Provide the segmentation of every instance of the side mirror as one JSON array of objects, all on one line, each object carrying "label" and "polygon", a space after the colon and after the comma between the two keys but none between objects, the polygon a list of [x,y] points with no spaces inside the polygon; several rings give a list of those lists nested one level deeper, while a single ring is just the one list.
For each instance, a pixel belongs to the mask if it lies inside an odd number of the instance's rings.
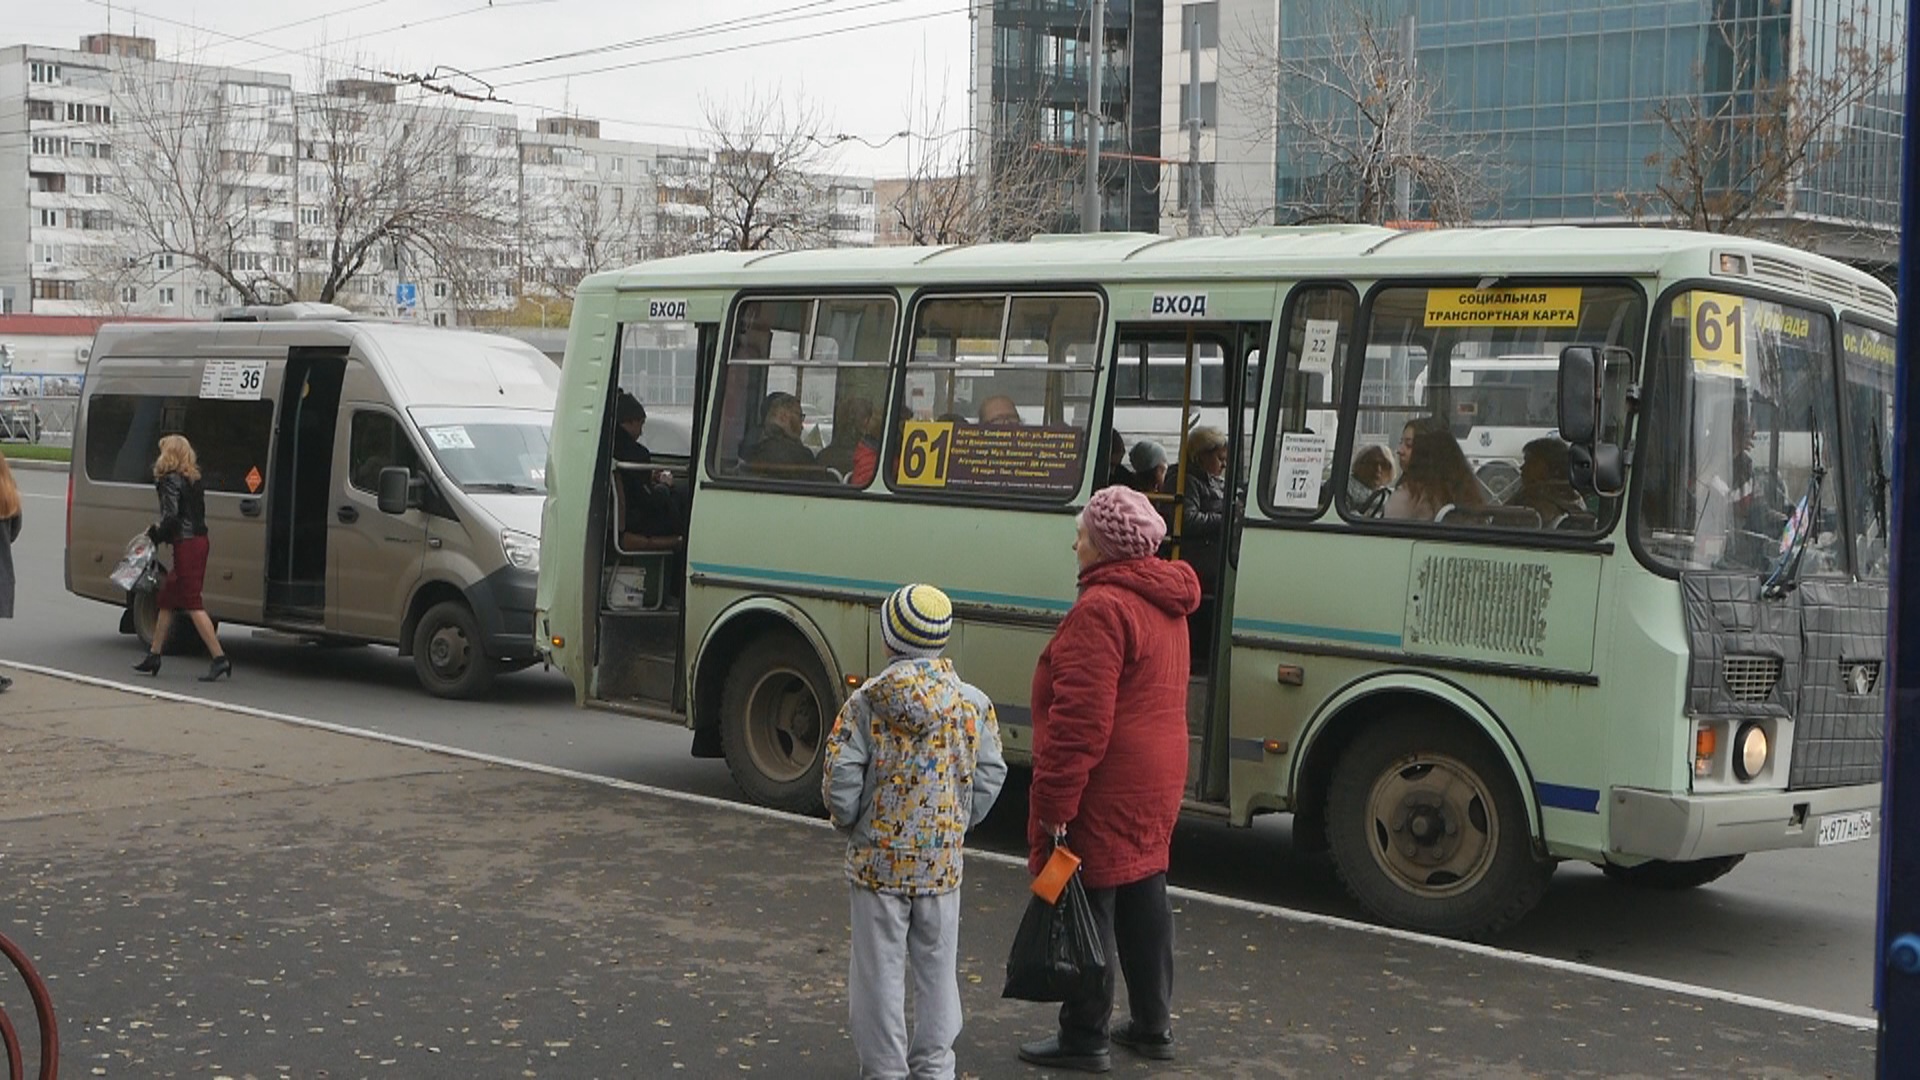
[{"label": "side mirror", "polygon": [[1558,377],[1558,421],[1560,438],[1575,446],[1591,446],[1601,425],[1601,394],[1599,350],[1588,346],[1569,346],[1562,349]]},{"label": "side mirror", "polygon": [[407,468],[396,466],[382,468],[379,474],[377,506],[381,513],[399,516],[416,503],[413,497],[412,476]]}]

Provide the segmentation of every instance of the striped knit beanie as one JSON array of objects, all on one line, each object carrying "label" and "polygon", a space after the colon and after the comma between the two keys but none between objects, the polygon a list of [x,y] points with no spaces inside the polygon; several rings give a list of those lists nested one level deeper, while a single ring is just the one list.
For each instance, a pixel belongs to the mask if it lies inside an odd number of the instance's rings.
[{"label": "striped knit beanie", "polygon": [[882,635],[886,647],[895,654],[919,658],[936,658],[946,646],[952,624],[952,605],[947,595],[931,585],[910,584],[902,587],[889,596],[882,607]]}]

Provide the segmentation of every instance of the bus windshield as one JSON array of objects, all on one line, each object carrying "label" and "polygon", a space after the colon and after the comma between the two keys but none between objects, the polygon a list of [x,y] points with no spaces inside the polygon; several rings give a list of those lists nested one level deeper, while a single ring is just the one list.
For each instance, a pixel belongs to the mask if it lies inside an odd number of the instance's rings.
[{"label": "bus windshield", "polygon": [[545,471],[551,423],[549,414],[516,410],[474,409],[416,409],[411,411],[425,442],[444,471],[466,491],[545,495]]},{"label": "bus windshield", "polygon": [[1833,519],[1839,504],[1833,472],[1838,465],[1830,322],[1811,310],[1745,297],[1696,290],[1674,298],[1650,379],[1647,450],[1637,526],[1643,551],[1667,569],[1768,573],[1781,554],[1783,532],[1797,505],[1809,496],[1816,469],[1824,474],[1822,510],[1802,557],[1801,574],[1821,574],[1841,571],[1842,548]]},{"label": "bus windshield", "polygon": [[1848,322],[1843,328],[1842,341],[1845,383],[1844,400],[1852,430],[1846,454],[1848,505],[1858,562],[1858,573],[1862,578],[1886,580],[1889,567],[1889,489],[1893,441],[1894,335]]}]

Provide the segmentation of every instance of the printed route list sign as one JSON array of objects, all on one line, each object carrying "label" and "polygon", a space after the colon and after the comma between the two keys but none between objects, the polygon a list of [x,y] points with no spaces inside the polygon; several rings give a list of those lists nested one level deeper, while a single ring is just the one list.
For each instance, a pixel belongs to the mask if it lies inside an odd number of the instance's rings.
[{"label": "printed route list sign", "polygon": [[1005,492],[1057,493],[1077,489],[1084,433],[1072,427],[1008,426],[979,426],[943,421],[914,421],[903,424],[902,450],[898,467],[898,483],[903,486],[957,490],[981,489]]}]

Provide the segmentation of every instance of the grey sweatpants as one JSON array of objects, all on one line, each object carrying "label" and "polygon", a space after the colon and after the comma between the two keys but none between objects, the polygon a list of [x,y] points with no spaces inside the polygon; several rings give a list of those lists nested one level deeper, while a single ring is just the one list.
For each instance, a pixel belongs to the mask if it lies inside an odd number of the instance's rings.
[{"label": "grey sweatpants", "polygon": [[[851,956],[849,974],[850,1026],[863,1078],[898,1080],[909,1077],[951,1080],[956,1074],[952,1045],[963,1025],[957,974],[957,944],[960,914],[959,890],[933,896],[909,897],[880,893],[859,885],[851,885]],[[913,987],[915,1020],[909,1044],[906,1020],[907,979],[910,972]]]}]

